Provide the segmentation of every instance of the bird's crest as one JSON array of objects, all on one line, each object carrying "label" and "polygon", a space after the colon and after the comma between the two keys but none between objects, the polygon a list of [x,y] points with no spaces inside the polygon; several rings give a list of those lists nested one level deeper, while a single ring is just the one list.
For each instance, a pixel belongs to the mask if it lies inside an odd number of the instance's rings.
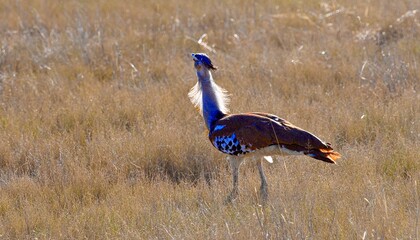
[{"label": "bird's crest", "polygon": [[197,62],[198,61],[202,63],[209,69],[214,70],[218,69],[212,64],[212,63],[209,57],[204,53],[191,53],[193,60]]}]

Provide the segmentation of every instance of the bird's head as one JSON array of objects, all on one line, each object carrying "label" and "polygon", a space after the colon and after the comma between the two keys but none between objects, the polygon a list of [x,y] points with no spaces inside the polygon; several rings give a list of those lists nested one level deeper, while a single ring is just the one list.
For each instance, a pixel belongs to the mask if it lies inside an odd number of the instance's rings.
[{"label": "bird's head", "polygon": [[197,71],[206,70],[215,70],[218,69],[214,66],[213,65],[210,59],[206,54],[202,53],[192,53],[191,55],[194,61],[194,65]]}]

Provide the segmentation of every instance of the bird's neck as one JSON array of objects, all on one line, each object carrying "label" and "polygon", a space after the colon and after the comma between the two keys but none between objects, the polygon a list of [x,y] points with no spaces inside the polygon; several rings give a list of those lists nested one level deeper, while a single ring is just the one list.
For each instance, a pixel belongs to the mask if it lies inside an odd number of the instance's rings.
[{"label": "bird's neck", "polygon": [[207,72],[206,74],[201,75],[197,73],[201,85],[202,95],[202,105],[203,117],[207,127],[210,132],[215,122],[225,116],[225,109],[224,96],[222,90],[214,82],[211,73]]}]

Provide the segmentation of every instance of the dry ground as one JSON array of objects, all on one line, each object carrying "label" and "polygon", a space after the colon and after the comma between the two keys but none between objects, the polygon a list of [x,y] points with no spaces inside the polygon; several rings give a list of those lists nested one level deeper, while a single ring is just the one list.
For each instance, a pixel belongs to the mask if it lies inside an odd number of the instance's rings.
[{"label": "dry ground", "polygon": [[[214,1],[94,1],[2,0],[0,4],[0,239],[115,239],[419,239],[420,229],[420,4],[419,0],[262,1],[258,3],[240,0]],[[219,68],[214,74],[215,80],[232,94],[231,112],[260,111],[275,113],[331,142],[343,156],[336,167],[304,157],[277,158],[274,164],[265,164],[269,181],[270,201],[266,207],[260,207],[258,197],[259,178],[254,166],[246,163],[241,170],[241,198],[232,205],[224,205],[223,201],[230,188],[231,180],[224,156],[210,146],[202,119],[187,98],[187,93],[196,81],[190,52],[207,52]],[[200,45],[196,41],[204,34],[208,34]]]}]

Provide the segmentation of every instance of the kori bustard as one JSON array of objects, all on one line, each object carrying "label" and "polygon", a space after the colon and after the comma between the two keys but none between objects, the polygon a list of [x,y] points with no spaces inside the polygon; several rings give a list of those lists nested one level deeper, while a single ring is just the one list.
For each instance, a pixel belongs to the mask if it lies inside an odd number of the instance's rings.
[{"label": "kori bustard", "polygon": [[198,80],[196,85],[192,88],[189,94],[190,99],[195,106],[198,107],[204,119],[206,126],[209,131],[209,138],[214,147],[220,151],[228,155],[233,177],[233,189],[226,200],[229,202],[234,200],[238,195],[238,182],[239,168],[245,157],[249,157],[256,162],[261,180],[260,194],[262,202],[266,202],[268,195],[267,182],[262,165],[262,159],[272,162],[271,155],[305,155],[315,159],[329,163],[333,163],[340,157],[339,153],[334,151],[330,144],[323,141],[311,133],[295,126],[289,122],[272,114],[257,112],[234,114],[228,114],[228,99],[226,91],[215,83],[211,71],[216,69],[207,55],[202,53],[193,53],[192,56]]}]

